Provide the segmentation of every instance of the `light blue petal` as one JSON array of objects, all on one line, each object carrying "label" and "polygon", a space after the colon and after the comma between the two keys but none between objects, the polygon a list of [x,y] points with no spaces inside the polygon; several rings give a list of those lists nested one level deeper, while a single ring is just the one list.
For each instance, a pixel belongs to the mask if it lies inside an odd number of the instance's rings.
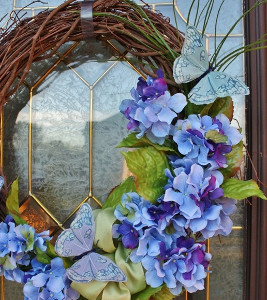
[{"label": "light blue petal", "polygon": [[204,266],[202,265],[198,265],[195,274],[194,272],[194,276],[196,280],[200,280],[206,277],[207,275],[207,274],[204,269]]},{"label": "light blue petal", "polygon": [[176,192],[172,189],[170,188],[168,189],[167,189],[164,196],[164,200],[163,201],[167,202],[172,201],[177,202],[175,203],[182,204],[183,202],[183,197],[182,193]]},{"label": "light blue petal", "polygon": [[55,293],[59,293],[65,286],[64,282],[62,277],[51,277],[48,282],[47,284],[47,288],[51,291]]},{"label": "light blue petal", "polygon": [[151,286],[153,288],[155,288],[161,286],[163,283],[163,278],[161,278],[157,276],[157,272],[154,270],[150,270],[152,271],[147,271],[146,274],[146,280],[147,284]]},{"label": "light blue petal", "polygon": [[187,180],[187,183],[192,185],[196,187],[199,191],[199,189],[203,182],[203,176],[204,172],[202,167],[200,165],[194,164],[191,166],[191,170]]},{"label": "light blue petal", "polygon": [[37,287],[41,287],[45,286],[47,279],[48,281],[49,275],[44,273],[41,273],[37,274],[38,275],[32,277],[32,281],[34,286]]},{"label": "light blue petal", "polygon": [[195,233],[202,230],[206,227],[208,222],[206,222],[208,221],[202,218],[198,218],[200,219],[192,219],[190,222],[190,227],[193,232],[194,233]]},{"label": "light blue petal", "polygon": [[180,113],[184,108],[187,104],[186,96],[180,93],[177,93],[173,95],[167,102],[168,107],[175,111],[176,113]]},{"label": "light blue petal", "polygon": [[168,123],[164,122],[157,122],[152,125],[151,132],[157,137],[164,137],[168,135],[169,134],[170,126]]},{"label": "light blue petal", "polygon": [[208,220],[214,220],[218,218],[220,214],[221,209],[222,211],[222,206],[220,205],[213,205],[210,207],[204,212],[203,217],[204,218]]},{"label": "light blue petal", "polygon": [[145,108],[144,113],[148,119],[150,121],[154,123],[158,121],[159,119],[157,115],[155,113],[153,109],[149,106]]},{"label": "light blue petal", "polygon": [[190,219],[195,215],[198,210],[200,210],[198,206],[195,204],[194,200],[193,200],[189,197],[185,197],[184,202],[180,207],[180,209],[183,214],[186,218],[188,217]]},{"label": "light blue petal", "polygon": [[158,115],[158,119],[162,122],[167,122],[165,123],[171,124],[172,120],[176,117],[177,117],[177,114],[175,113],[167,107],[163,107],[165,108],[162,108]]},{"label": "light blue petal", "polygon": [[147,255],[148,256],[146,256],[142,259],[142,263],[143,267],[147,270],[155,270],[155,263],[156,259],[155,257],[151,257]]}]

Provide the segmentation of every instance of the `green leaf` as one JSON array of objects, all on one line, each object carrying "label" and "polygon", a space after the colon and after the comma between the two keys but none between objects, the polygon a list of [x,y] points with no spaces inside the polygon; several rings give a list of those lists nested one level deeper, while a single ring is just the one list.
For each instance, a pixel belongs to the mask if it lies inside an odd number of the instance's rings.
[{"label": "green leaf", "polygon": [[221,134],[215,130],[209,130],[205,135],[206,139],[212,140],[213,142],[218,143],[226,143],[228,140],[227,136]]},{"label": "green leaf", "polygon": [[48,241],[47,242],[47,248],[46,253],[47,253],[49,257],[53,258],[58,257],[57,253],[56,253],[53,245]]},{"label": "green leaf", "polygon": [[220,114],[223,114],[227,116],[230,121],[232,120],[233,116],[233,110],[234,108],[232,98],[228,96],[228,97],[221,98],[217,98],[214,102],[210,104],[205,106],[200,113],[202,117],[204,115],[210,115],[208,116],[214,117]]},{"label": "green leaf", "polygon": [[162,151],[158,151],[153,147],[145,147],[131,152],[121,153],[125,158],[128,167],[131,172],[135,175],[136,181],[136,189],[139,194],[151,202],[155,202],[164,192],[164,187],[167,182],[167,179],[164,173],[165,169],[169,167],[168,162],[166,155]]},{"label": "green leaf", "polygon": [[18,177],[12,184],[6,201],[7,213],[11,215],[14,219],[17,225],[18,224],[26,224],[26,221],[21,218],[19,210],[18,188]]},{"label": "green leaf", "polygon": [[162,289],[154,295],[153,296],[153,300],[170,300],[174,299],[175,296],[172,294],[166,285],[163,285]]},{"label": "green leaf", "polygon": [[144,290],[132,296],[132,300],[147,300],[152,296],[158,292],[163,288],[163,284],[162,286],[155,288],[153,288],[149,286]]},{"label": "green leaf", "polygon": [[225,155],[227,160],[227,164],[228,166],[229,167],[220,169],[221,173],[223,174],[225,178],[229,178],[234,176],[240,168],[241,165],[243,161],[243,143],[242,141],[238,144],[233,146],[231,152]]},{"label": "green leaf", "polygon": [[123,194],[130,192],[136,192],[134,177],[130,176],[132,177],[129,177],[125,180],[119,185],[113,189],[107,198],[105,204],[103,205],[103,209],[106,208],[111,207],[115,207],[121,202],[121,198]]},{"label": "green leaf", "polygon": [[36,259],[40,262],[44,264],[50,264],[51,260],[51,256],[50,258],[47,254],[37,247],[35,247],[36,257]]},{"label": "green leaf", "polygon": [[235,178],[231,178],[225,180],[221,187],[223,189],[225,197],[232,198],[237,200],[241,200],[250,197],[255,196],[265,200],[267,200],[267,199],[264,194],[259,188],[257,184],[254,180],[243,181]]},{"label": "green leaf", "polygon": [[206,106],[207,105],[198,105],[194,104],[189,101],[186,106],[185,109],[186,116],[188,116],[192,114],[197,114],[201,113]]},{"label": "green leaf", "polygon": [[173,152],[177,153],[177,145],[173,142],[169,140],[168,140],[162,145],[155,144],[145,137],[143,137],[139,139],[136,137],[136,133],[132,133],[129,135],[121,141],[121,143],[116,147],[119,148],[125,147],[128,148],[140,148],[149,146],[153,146],[155,148],[160,151],[166,151]]}]

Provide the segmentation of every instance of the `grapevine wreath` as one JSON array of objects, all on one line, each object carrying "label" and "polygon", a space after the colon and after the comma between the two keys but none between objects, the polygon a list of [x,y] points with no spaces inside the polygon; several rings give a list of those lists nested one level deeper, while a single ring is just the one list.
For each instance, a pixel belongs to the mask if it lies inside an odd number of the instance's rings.
[{"label": "grapevine wreath", "polygon": [[[241,166],[243,145],[241,129],[231,126],[234,108],[231,95],[248,95],[250,89],[241,81],[223,72],[222,68],[242,53],[253,50],[266,41],[261,40],[237,49],[218,61],[218,55],[232,28],[215,50],[214,55],[210,58],[207,53],[203,41],[203,35],[209,18],[205,18],[202,34],[196,29],[200,16],[196,16],[194,24],[188,25],[185,34],[181,33],[161,14],[151,11],[147,5],[140,6],[129,0],[98,0],[93,3],[93,20],[89,20],[89,27],[93,24],[95,38],[103,41],[116,40],[133,56],[141,74],[136,86],[131,91],[131,97],[122,101],[119,109],[128,121],[129,134],[118,146],[134,149],[123,154],[129,169],[133,174],[110,192],[102,208],[93,211],[88,203],[82,204],[69,228],[63,231],[53,245],[48,231],[39,233],[24,221],[19,212],[18,181],[14,181],[8,190],[3,173],[0,178],[2,221],[0,225],[0,273],[6,278],[23,284],[24,299],[101,299],[105,300],[150,299],[171,299],[185,290],[191,293],[203,289],[211,258],[205,247],[206,240],[214,236],[230,234],[232,227],[231,216],[236,208],[236,201],[255,196],[266,199],[254,180],[244,181],[234,177]],[[52,57],[65,42],[83,40],[86,34],[80,12],[81,3],[70,0],[51,11],[45,11],[32,18],[26,18],[8,25],[0,34],[0,99],[1,109],[23,82],[30,71],[32,63]],[[208,0],[209,5],[201,13],[210,16],[214,0]],[[266,1],[258,1],[245,15]]]}]

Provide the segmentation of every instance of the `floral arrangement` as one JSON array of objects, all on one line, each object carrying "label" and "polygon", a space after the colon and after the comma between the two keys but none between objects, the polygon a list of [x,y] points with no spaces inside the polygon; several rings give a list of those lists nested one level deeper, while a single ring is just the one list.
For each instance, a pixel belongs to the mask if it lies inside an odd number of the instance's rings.
[{"label": "floral arrangement", "polygon": [[173,76],[178,85],[183,86],[183,92],[170,94],[163,70],[157,69],[157,77],[139,78],[136,88],[131,89],[131,99],[122,100],[120,111],[128,120],[127,129],[131,132],[117,147],[134,148],[128,152],[123,152],[128,168],[134,176],[129,177],[111,191],[103,207],[93,211],[88,203],[83,203],[69,229],[64,230],[53,245],[47,231],[38,233],[22,219],[19,213],[18,186],[17,180],[12,184],[7,200],[8,216],[0,225],[0,272],[6,279],[16,281],[23,284],[24,299],[30,300],[43,299],[100,299],[104,300],[131,299],[171,299],[185,290],[191,293],[204,289],[204,281],[210,268],[211,253],[206,252],[206,240],[217,235],[226,236],[230,234],[233,224],[231,218],[236,209],[236,201],[255,196],[267,199],[254,180],[243,181],[234,177],[242,164],[242,150],[243,146],[241,128],[235,128],[231,123],[233,116],[233,103],[231,96],[248,94],[249,90],[243,82],[215,69],[221,66],[216,63],[216,54],[213,61],[209,60],[201,35],[194,26],[188,26],[181,54],[175,59],[173,67]]}]

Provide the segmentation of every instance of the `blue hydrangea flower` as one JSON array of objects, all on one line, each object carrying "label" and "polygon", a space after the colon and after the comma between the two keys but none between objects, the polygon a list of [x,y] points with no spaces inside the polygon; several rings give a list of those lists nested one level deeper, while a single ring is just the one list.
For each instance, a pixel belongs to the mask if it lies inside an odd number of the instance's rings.
[{"label": "blue hydrangea flower", "polygon": [[58,257],[52,259],[50,265],[46,265],[44,269],[39,270],[40,272],[28,279],[23,289],[24,295],[26,299],[31,300],[45,299],[54,300],[54,299],[59,300],[65,299],[65,295],[68,293],[76,296],[70,299],[78,299],[80,295],[74,292],[68,292],[68,289],[70,289],[70,280],[67,278],[65,270],[62,259]]},{"label": "blue hydrangea flower", "polygon": [[127,193],[122,196],[121,202],[116,208],[114,212],[115,217],[120,221],[123,222],[121,221],[127,220],[128,223],[132,224],[135,229],[139,230],[145,226],[150,226],[155,224],[155,223],[150,217],[146,218],[147,215],[143,212],[153,205],[148,201],[142,198],[141,196],[134,192],[130,192],[132,193]]},{"label": "blue hydrangea flower", "polygon": [[[213,118],[206,116],[191,115],[185,120],[178,120],[176,124],[172,129],[173,140],[177,143],[178,151],[187,158],[191,159],[204,166],[210,164],[211,169],[223,168],[227,167],[227,161],[225,155],[231,151],[233,146],[240,142],[243,137],[237,129],[230,125],[229,119],[225,115],[221,114]],[[210,139],[209,138],[208,134],[213,131],[217,131],[221,135],[227,138],[226,142],[217,143]]]},{"label": "blue hydrangea flower", "polygon": [[127,99],[123,100],[120,106],[120,111],[129,121],[127,129],[138,133],[136,137],[140,138],[144,136],[144,133],[153,143],[163,144],[165,140],[166,136],[168,136],[171,128],[171,123],[183,109],[187,105],[186,97],[182,94],[176,94],[171,96],[167,90],[167,85],[162,76],[163,76],[162,72],[158,72],[159,78],[156,79],[148,78],[147,82],[140,78],[136,89],[131,90],[132,99]]},{"label": "blue hydrangea flower", "polygon": [[37,234],[34,229],[30,226],[26,224],[16,226],[14,221],[11,216],[7,216],[4,222],[0,222],[0,272],[9,280],[14,280],[18,282],[23,282],[25,273],[21,270],[21,266],[29,266],[31,262],[31,258],[29,253],[32,252],[35,246],[44,252],[46,249],[46,241],[50,239],[48,231],[41,233]]}]

